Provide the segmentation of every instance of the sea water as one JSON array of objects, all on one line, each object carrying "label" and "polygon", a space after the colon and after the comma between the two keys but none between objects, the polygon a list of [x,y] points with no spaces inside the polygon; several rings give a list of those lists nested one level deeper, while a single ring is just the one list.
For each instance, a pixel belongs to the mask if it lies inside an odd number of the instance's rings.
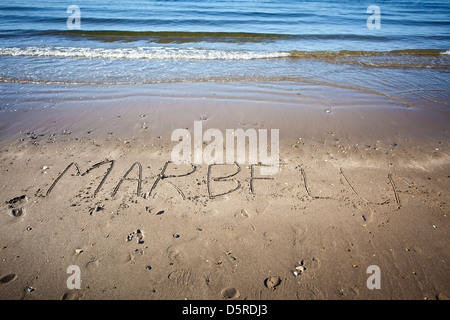
[{"label": "sea water", "polygon": [[450,2],[446,0],[375,1],[343,0],[319,1],[273,0],[206,0],[188,1],[166,0],[131,0],[109,1],[77,0],[17,0],[0,2],[0,82],[84,84],[139,84],[169,82],[214,81],[293,81],[347,87],[370,91],[401,98],[407,93],[438,104],[444,111],[449,104],[450,32]]}]

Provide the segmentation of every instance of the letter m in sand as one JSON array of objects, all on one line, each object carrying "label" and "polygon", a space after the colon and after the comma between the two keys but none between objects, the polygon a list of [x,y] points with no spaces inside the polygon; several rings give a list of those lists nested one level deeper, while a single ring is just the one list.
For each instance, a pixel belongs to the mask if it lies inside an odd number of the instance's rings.
[{"label": "letter m in sand", "polygon": [[100,167],[104,165],[109,164],[109,166],[104,175],[101,181],[94,192],[93,196],[95,197],[99,191],[106,180],[108,176],[112,170],[114,165],[114,160],[104,160],[93,165],[84,172],[82,172],[79,166],[76,162],[73,162],[67,166],[61,174],[57,177],[53,183],[49,188],[46,193],[47,196],[51,193],[55,186],[61,179],[69,170],[72,166],[75,167],[76,171],[76,176],[84,176],[91,172],[91,171]]}]

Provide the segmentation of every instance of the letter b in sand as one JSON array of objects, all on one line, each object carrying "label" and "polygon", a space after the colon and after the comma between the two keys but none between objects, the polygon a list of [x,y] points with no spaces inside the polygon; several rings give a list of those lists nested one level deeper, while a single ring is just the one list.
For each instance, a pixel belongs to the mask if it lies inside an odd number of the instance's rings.
[{"label": "letter b in sand", "polygon": [[67,273],[72,275],[68,277],[66,284],[67,284],[67,288],[72,290],[73,289],[80,289],[81,287],[81,272],[79,266],[75,265],[70,265],[67,269]]},{"label": "letter b in sand", "polygon": [[372,290],[375,289],[381,289],[381,281],[380,283],[381,278],[381,274],[380,267],[376,265],[371,265],[367,268],[366,273],[372,275],[368,277],[366,284],[368,289]]}]

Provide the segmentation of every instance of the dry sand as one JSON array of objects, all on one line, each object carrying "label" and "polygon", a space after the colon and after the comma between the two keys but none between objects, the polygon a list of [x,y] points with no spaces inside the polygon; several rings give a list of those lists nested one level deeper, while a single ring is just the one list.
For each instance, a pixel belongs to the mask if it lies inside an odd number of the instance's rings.
[{"label": "dry sand", "polygon": [[[128,87],[114,87],[30,88],[35,93],[11,109],[3,110],[0,120],[0,201],[0,299],[393,299],[444,299],[450,296],[449,265],[449,185],[450,164],[448,116],[384,96],[338,88],[290,83],[181,83]],[[280,171],[270,179],[251,179],[251,166],[240,163],[241,171],[227,181],[215,181],[213,177],[226,176],[238,171],[236,165],[212,166],[208,175],[208,165],[168,164],[166,175],[184,176],[163,178],[154,186],[176,143],[169,140],[174,128],[193,128],[193,123],[200,120],[206,128],[253,128],[280,129]],[[366,284],[370,264],[380,266],[382,288],[370,290]],[[81,289],[67,289],[67,268],[72,265],[80,266]],[[260,177],[256,166],[253,177]]]}]

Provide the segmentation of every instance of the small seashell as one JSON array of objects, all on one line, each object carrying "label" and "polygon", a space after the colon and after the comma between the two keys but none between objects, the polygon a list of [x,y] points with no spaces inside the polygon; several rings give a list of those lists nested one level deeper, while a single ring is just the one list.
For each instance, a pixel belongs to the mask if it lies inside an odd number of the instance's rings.
[{"label": "small seashell", "polygon": [[133,232],[129,234],[128,234],[126,238],[126,241],[130,241],[134,238],[134,234],[136,233]]},{"label": "small seashell", "polygon": [[306,270],[307,269],[303,266],[298,266],[297,265],[296,270],[301,273],[302,272]]},{"label": "small seashell", "polygon": [[137,239],[137,243],[140,244],[144,243],[143,237],[144,239],[143,232],[139,229],[137,229],[136,234]]},{"label": "small seashell", "polygon": [[79,249],[75,249],[75,253],[79,254],[83,252],[83,249],[77,248]]}]

